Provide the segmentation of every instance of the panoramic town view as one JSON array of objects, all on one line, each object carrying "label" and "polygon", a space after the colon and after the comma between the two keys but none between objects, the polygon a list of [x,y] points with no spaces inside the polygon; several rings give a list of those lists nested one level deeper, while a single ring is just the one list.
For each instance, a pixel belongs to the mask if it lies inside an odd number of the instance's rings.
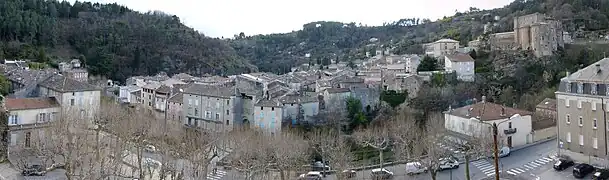
[{"label": "panoramic town view", "polygon": [[[454,2],[441,0],[367,3],[368,12],[328,2],[328,7],[319,7],[319,13],[303,8],[267,14],[290,4],[267,5],[265,0],[236,3],[231,1],[233,8],[208,7],[176,1],[108,1],[0,0],[0,180],[387,180],[532,180],[609,179],[609,16],[609,0],[521,0]],[[342,19],[327,12],[367,14],[349,19]],[[196,11],[219,14],[197,20]],[[209,31],[198,22],[221,19],[205,26],[218,28]],[[419,8],[449,6],[426,13]],[[264,17],[290,19],[295,22],[281,22]],[[246,6],[259,12],[242,10]],[[371,20],[392,18],[399,17],[389,21]]]}]

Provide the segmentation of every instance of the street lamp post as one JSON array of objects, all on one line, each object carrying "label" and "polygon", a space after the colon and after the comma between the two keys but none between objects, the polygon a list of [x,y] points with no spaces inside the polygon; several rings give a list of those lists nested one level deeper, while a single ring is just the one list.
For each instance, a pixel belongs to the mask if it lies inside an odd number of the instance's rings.
[{"label": "street lamp post", "polygon": [[475,118],[471,118],[478,120],[480,123],[489,125],[492,127],[493,139],[493,148],[494,152],[493,153],[494,157],[495,175],[495,180],[499,180],[500,175],[499,174],[499,168],[498,141],[498,125],[503,123],[506,122],[507,122],[513,118],[513,116],[511,117],[498,123],[493,122],[493,124],[487,123],[479,120]]}]

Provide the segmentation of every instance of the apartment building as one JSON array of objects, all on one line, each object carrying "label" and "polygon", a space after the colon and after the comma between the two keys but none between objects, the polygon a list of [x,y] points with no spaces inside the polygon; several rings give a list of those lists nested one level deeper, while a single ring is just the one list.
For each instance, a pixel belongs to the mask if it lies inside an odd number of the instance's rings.
[{"label": "apartment building", "polygon": [[254,106],[254,121],[250,125],[251,128],[257,129],[263,132],[271,135],[275,135],[281,133],[282,120],[283,114],[283,107],[281,103],[276,99],[264,98],[259,100]]},{"label": "apartment building", "polygon": [[191,127],[195,127],[213,131],[232,131],[235,118],[241,117],[241,115],[234,111],[239,104],[239,99],[236,95],[235,97],[233,88],[225,86],[218,86],[199,84],[193,84],[184,90],[183,95],[183,104],[184,124]]},{"label": "apartment building", "polygon": [[445,60],[444,62],[446,71],[453,71],[456,73],[457,77],[458,80],[472,82],[475,80],[475,61],[470,55],[466,54],[456,53],[458,54],[454,54],[445,56]]},{"label": "apartment building", "polygon": [[426,54],[438,58],[442,58],[443,56],[451,54],[455,52],[459,47],[459,41],[458,41],[451,39],[440,39],[440,40],[430,43],[423,45],[426,50]]},{"label": "apartment building", "polygon": [[597,62],[563,78],[562,78],[556,95],[557,105],[557,131],[559,142],[559,154],[569,156],[577,161],[598,165],[607,164],[608,145],[607,132],[609,130],[607,115],[609,110],[608,106],[609,102],[608,98],[609,94],[609,58],[605,58]]},{"label": "apartment building", "polygon": [[91,119],[96,116],[100,109],[100,101],[101,89],[88,83],[82,82],[59,74],[55,74],[38,84],[37,93],[39,97],[55,97],[63,109],[61,110],[80,114],[81,117],[86,117]]}]

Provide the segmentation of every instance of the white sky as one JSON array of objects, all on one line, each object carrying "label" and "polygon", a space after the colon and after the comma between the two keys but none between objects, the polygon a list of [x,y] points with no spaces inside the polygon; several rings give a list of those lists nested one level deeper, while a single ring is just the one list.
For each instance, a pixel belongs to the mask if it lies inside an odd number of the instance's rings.
[{"label": "white sky", "polygon": [[359,0],[304,0],[298,1],[286,0],[164,0],[89,0],[93,2],[108,3],[116,2],[138,11],[145,12],[151,10],[160,10],[169,14],[177,15],[185,24],[203,32],[206,36],[219,37],[230,37],[244,31],[246,35],[279,33],[283,33],[301,29],[303,24],[315,21],[333,21],[361,23],[367,25],[380,25],[384,22],[390,22],[405,18],[413,17],[428,18],[435,20],[441,17],[454,15],[455,10],[463,11],[473,7],[484,9],[498,8],[506,5],[514,0],[371,0],[367,1]]}]

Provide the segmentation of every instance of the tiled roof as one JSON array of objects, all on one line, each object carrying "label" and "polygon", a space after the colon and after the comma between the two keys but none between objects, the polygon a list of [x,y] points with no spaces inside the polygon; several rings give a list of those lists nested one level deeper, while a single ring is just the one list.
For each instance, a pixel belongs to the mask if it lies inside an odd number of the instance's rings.
[{"label": "tiled roof", "polygon": [[183,93],[176,93],[176,94],[169,98],[168,100],[169,102],[180,103],[180,104],[183,103]]},{"label": "tiled roof", "polygon": [[556,107],[557,103],[556,100],[551,98],[545,98],[545,99],[535,107],[540,108],[551,110],[552,110],[556,111],[557,105]]},{"label": "tiled roof", "polygon": [[83,82],[78,81],[62,75],[56,74],[55,74],[50,77],[39,84],[39,86],[45,87],[59,92],[71,92],[92,91],[97,91],[101,90],[101,89],[93,85]]},{"label": "tiled roof", "polygon": [[336,93],[341,93],[350,92],[350,89],[346,88],[328,88],[324,90],[329,91],[327,92],[331,94]]},{"label": "tiled roof", "polygon": [[468,62],[475,61],[470,55],[461,53],[456,53],[458,54],[449,55],[445,56],[451,61],[454,62]]},{"label": "tiled roof", "polygon": [[281,103],[276,99],[268,99],[264,98],[259,100],[258,101],[255,105],[255,106],[270,107],[281,107]]},{"label": "tiled roof", "polygon": [[[523,116],[527,115],[531,115],[534,113],[527,111],[503,106],[498,104],[487,102],[481,102],[474,104],[455,109],[451,110],[448,114],[465,118],[470,118],[474,117],[483,121],[495,120],[508,118],[516,114]],[[467,114],[471,107],[471,111],[469,117]],[[502,109],[504,109],[504,114],[502,114]]]},{"label": "tiled roof", "polygon": [[228,98],[232,96],[234,91],[232,88],[224,86],[214,86],[210,85],[198,84],[195,83],[186,88],[183,93],[207,96],[218,97]]},{"label": "tiled roof", "polygon": [[57,71],[58,70],[49,68],[40,70],[28,70],[20,68],[14,68],[6,71],[5,75],[9,80],[25,85],[32,83],[36,83],[42,80],[47,78],[55,73],[57,73]]},{"label": "tiled roof", "polygon": [[318,102],[318,98],[316,97],[304,95],[287,95],[278,99],[281,103],[287,104],[296,103],[294,104],[301,103]]},{"label": "tiled roof", "polygon": [[160,87],[156,89],[157,92],[164,93],[168,93],[172,90],[171,89],[170,87],[165,85],[161,85]]},{"label": "tiled roof", "polygon": [[19,110],[38,109],[51,108],[56,107],[60,107],[60,105],[54,97],[43,97],[41,98],[7,98],[5,103],[6,109],[10,111],[13,110]]}]

